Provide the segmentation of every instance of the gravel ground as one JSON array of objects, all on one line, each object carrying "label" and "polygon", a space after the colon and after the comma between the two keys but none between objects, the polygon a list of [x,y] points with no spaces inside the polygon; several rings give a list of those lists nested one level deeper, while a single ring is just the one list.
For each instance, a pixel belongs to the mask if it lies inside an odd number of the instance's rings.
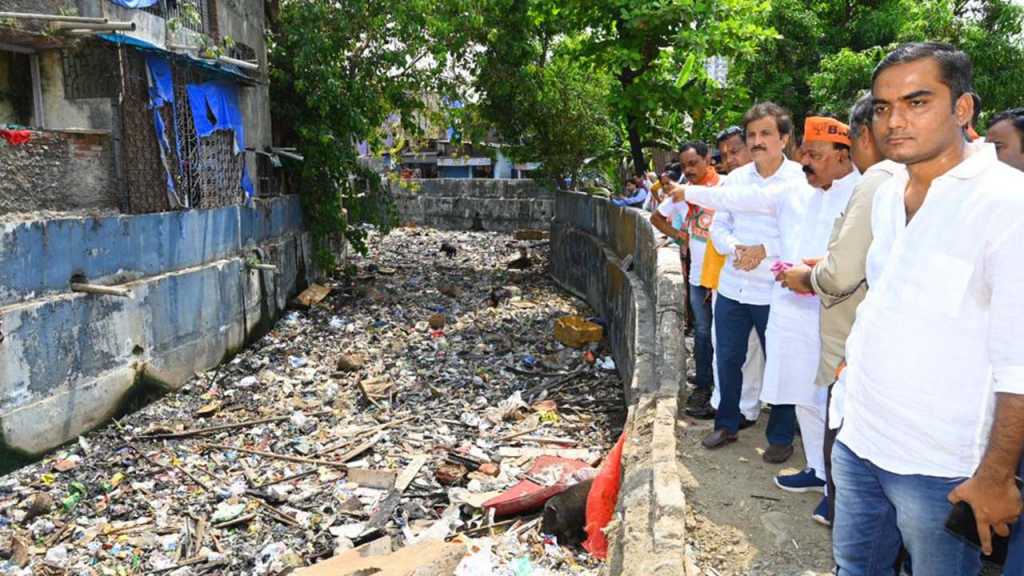
[{"label": "gravel ground", "polygon": [[[147,574],[282,574],[371,540],[387,536],[395,549],[429,535],[466,538],[485,534],[488,520],[478,504],[524,477],[538,449],[576,449],[582,458],[595,464],[616,439],[623,422],[621,383],[615,374],[596,367],[609,353],[595,344],[592,358],[553,339],[554,319],[568,314],[591,315],[580,303],[558,290],[547,274],[547,249],[545,241],[518,241],[507,235],[400,229],[383,238],[373,237],[370,258],[353,257],[345,274],[327,282],[331,294],[307,310],[292,311],[265,336],[220,368],[198,375],[176,393],[165,396],[33,464],[0,478],[0,574]],[[560,547],[540,534],[538,522],[526,517],[502,526],[516,535],[495,536],[494,556],[480,560],[498,576],[530,566],[533,574],[596,574],[598,565],[578,548]],[[387,505],[395,474],[408,468],[416,475],[396,507]],[[530,248],[529,267],[509,267],[524,246]]]}]

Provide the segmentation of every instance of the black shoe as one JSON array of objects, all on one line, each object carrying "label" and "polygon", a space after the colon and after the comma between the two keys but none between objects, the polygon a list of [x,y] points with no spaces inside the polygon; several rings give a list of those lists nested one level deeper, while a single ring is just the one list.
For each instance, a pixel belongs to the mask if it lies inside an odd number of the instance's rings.
[{"label": "black shoe", "polygon": [[699,419],[710,419],[715,417],[716,411],[710,406],[711,391],[707,389],[698,388],[689,397],[684,411],[686,415]]},{"label": "black shoe", "polygon": [[741,420],[739,426],[740,430],[746,429],[756,425],[758,420],[750,420],[745,417],[741,416]]}]

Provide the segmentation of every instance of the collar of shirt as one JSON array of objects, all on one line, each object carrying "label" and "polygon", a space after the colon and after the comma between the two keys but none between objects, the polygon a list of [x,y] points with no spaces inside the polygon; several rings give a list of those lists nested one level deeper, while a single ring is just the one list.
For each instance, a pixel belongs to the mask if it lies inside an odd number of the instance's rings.
[{"label": "collar of shirt", "polygon": [[[994,145],[979,140],[965,145],[965,156],[962,161],[943,174],[936,178],[934,182],[941,182],[951,179],[963,181],[974,179],[990,168],[999,161],[995,149]],[[904,184],[909,181],[909,173],[905,165],[897,164],[898,168],[893,177]]]}]

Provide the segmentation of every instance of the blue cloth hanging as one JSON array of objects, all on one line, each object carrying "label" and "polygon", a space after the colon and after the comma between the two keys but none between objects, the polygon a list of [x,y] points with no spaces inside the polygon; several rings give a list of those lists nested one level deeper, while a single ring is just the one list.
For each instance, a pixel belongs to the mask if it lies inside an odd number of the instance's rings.
[{"label": "blue cloth hanging", "polygon": [[175,99],[173,87],[173,81],[172,70],[169,61],[165,58],[152,54],[146,55],[146,60],[152,82],[149,90],[150,94],[150,106],[157,108],[161,107],[166,103],[174,103]]},{"label": "blue cloth hanging", "polygon": [[158,4],[160,0],[111,0],[112,3],[123,7],[136,9],[141,8],[148,8]]},{"label": "blue cloth hanging", "polygon": [[200,84],[190,84],[186,86],[193,118],[193,122],[198,136],[205,137],[219,130],[233,130],[235,138],[235,154],[244,151],[244,125],[238,102],[238,93],[237,86],[230,84],[218,82],[208,82]]}]

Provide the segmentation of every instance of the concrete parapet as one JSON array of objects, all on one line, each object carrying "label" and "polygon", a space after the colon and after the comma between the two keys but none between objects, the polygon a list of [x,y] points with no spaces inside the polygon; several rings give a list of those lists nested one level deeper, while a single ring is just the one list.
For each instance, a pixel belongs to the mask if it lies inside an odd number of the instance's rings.
[{"label": "concrete parapet", "polygon": [[554,191],[541,181],[522,179],[415,179],[400,181],[392,190],[402,224],[413,224],[444,229],[472,229],[476,224],[488,231],[510,231],[523,228],[547,228],[550,224],[553,208]]},{"label": "concrete parapet", "polygon": [[626,427],[627,439],[623,454],[623,477],[615,518],[608,531],[610,544],[607,571],[611,575],[650,576],[686,574],[685,499],[676,454],[676,422],[680,392],[684,390],[687,360],[683,331],[683,319],[687,291],[676,247],[657,247],[657,237],[646,212],[615,207],[606,200],[577,193],[559,192],[555,198],[554,218],[551,225],[552,274],[560,285],[583,299],[607,320],[609,341],[624,384],[629,411]]},{"label": "concrete parapet", "polygon": [[[40,454],[111,418],[132,395],[151,387],[173,391],[198,371],[209,369],[243,347],[248,339],[262,334],[282,312],[289,298],[310,281],[310,242],[297,196],[257,201],[254,207],[236,206],[215,209],[127,216],[30,220],[0,225],[0,442],[0,466]],[[72,278],[128,289],[132,297],[103,296],[69,291]],[[247,259],[276,265],[277,271],[249,269]]]}]

